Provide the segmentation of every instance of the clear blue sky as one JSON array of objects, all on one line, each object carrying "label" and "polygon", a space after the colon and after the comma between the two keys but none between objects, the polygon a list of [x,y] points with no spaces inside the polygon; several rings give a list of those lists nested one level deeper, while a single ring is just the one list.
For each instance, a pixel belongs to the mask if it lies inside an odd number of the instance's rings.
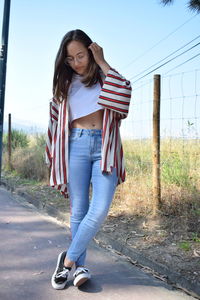
[{"label": "clear blue sky", "polygon": [[[103,0],[99,1],[91,0],[78,0],[74,1],[58,0],[29,1],[25,0],[11,0],[10,25],[5,105],[4,119],[6,123],[8,113],[12,114],[13,120],[27,121],[43,128],[47,127],[48,119],[48,103],[52,95],[52,80],[55,57],[61,40],[67,31],[78,28],[84,30],[91,38],[102,46],[104,50],[104,55],[109,64],[129,79],[177,49],[200,34],[199,28],[200,15],[195,17],[167,39],[130,65],[130,63],[182,24],[196,15],[186,8],[187,1],[174,0],[174,5],[163,7],[158,0],[146,0],[142,1],[130,0]],[[199,52],[199,46],[195,49],[156,72],[161,74],[166,72],[173,67]],[[173,73],[197,69],[200,65],[200,56],[189,63],[177,69]],[[3,8],[4,0],[0,1],[0,24],[2,24]],[[132,101],[141,101],[135,92]],[[152,78],[152,74],[144,80]],[[139,86],[137,82],[133,87]]]}]

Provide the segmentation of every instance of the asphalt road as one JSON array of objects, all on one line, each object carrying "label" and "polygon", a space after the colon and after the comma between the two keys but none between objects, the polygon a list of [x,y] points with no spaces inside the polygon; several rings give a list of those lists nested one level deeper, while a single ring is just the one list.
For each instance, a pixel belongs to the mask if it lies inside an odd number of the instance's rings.
[{"label": "asphalt road", "polygon": [[69,278],[69,282],[66,289],[59,291],[55,290],[51,287],[50,280],[55,267],[58,254],[69,246],[70,240],[69,229],[51,217],[43,215],[39,212],[31,205],[24,204],[15,197],[9,192],[0,187],[0,292],[0,300],[53,300],[72,299],[77,300],[81,299],[94,300],[100,299],[107,300],[176,300],[191,300],[196,298],[187,295],[181,291],[173,290],[170,286],[137,268],[118,255],[101,248],[92,241],[88,253],[88,265],[92,274],[92,279],[80,288],[73,287],[72,277]]}]

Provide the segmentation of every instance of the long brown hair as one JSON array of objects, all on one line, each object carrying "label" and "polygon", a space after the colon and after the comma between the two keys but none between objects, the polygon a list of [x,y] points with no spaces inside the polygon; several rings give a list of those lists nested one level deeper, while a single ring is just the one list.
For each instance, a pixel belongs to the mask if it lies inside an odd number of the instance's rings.
[{"label": "long brown hair", "polygon": [[80,29],[76,29],[68,32],[63,38],[60,45],[56,58],[55,63],[53,82],[53,94],[59,103],[60,102],[67,98],[67,94],[69,86],[71,82],[74,71],[70,66],[65,63],[65,60],[67,56],[67,45],[72,41],[78,41],[82,43],[88,50],[89,59],[89,63],[87,73],[83,78],[82,81],[85,85],[85,86],[89,87],[96,83],[99,79],[99,73],[100,69],[94,59],[92,52],[88,48],[92,41],[88,35]]}]

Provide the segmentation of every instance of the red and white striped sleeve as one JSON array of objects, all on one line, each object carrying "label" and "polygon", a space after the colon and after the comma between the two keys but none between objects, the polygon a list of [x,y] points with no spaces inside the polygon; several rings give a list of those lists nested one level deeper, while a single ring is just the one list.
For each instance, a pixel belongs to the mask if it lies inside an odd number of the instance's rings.
[{"label": "red and white striped sleeve", "polygon": [[108,72],[103,84],[100,94],[99,98],[98,103],[99,104],[111,110],[119,113],[118,115],[120,119],[126,118],[128,114],[131,97],[131,92],[132,90],[130,81],[127,80],[115,70],[111,68]]},{"label": "red and white striped sleeve", "polygon": [[54,98],[50,101],[49,114],[49,120],[47,136],[46,142],[45,155],[45,160],[48,167],[51,168],[52,162],[52,142],[55,130],[57,125],[58,119],[58,104],[57,104],[55,99]]}]

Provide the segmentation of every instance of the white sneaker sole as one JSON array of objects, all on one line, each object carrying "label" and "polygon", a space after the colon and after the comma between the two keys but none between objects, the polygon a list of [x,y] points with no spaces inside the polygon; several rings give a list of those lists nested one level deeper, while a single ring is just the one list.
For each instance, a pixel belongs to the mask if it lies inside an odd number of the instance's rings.
[{"label": "white sneaker sole", "polygon": [[87,280],[91,278],[91,275],[89,274],[81,274],[79,275],[75,278],[73,282],[74,286],[78,287],[87,281]]},{"label": "white sneaker sole", "polygon": [[52,276],[51,281],[52,287],[55,289],[59,289],[57,290],[62,289],[64,289],[67,283],[68,278],[67,280],[66,278],[66,280],[64,283],[60,284],[56,284],[54,280],[54,278],[56,274],[59,264],[61,255],[62,255],[62,252],[61,252],[58,257],[57,261],[57,265],[55,270]]}]

